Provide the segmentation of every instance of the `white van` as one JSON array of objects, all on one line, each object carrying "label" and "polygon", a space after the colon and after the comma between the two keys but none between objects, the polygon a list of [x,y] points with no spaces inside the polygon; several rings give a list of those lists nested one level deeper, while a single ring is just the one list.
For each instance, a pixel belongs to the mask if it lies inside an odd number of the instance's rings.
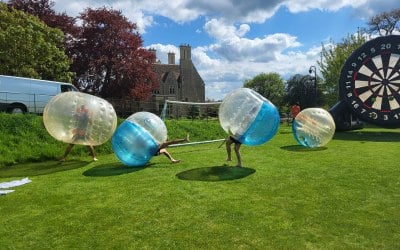
[{"label": "white van", "polygon": [[67,83],[35,79],[11,76],[0,75],[0,111],[3,111],[11,113],[24,113],[28,112],[33,113],[42,114],[45,106],[52,97],[62,92],[73,91],[78,91],[78,89],[71,84]]}]

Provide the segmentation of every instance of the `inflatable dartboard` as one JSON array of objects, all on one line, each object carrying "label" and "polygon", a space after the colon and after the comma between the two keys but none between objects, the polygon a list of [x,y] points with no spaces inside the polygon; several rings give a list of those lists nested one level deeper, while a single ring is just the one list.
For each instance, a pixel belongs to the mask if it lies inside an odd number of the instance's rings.
[{"label": "inflatable dartboard", "polygon": [[358,118],[366,122],[385,127],[400,127],[400,36],[396,35],[389,35],[391,36],[380,37],[370,40],[354,51],[346,61],[342,69],[340,77],[339,90],[341,98]]}]

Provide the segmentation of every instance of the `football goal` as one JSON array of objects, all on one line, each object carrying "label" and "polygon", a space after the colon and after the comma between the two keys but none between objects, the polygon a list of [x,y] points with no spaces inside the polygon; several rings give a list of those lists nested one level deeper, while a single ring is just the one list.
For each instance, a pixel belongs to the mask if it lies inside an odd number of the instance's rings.
[{"label": "football goal", "polygon": [[[209,119],[218,120],[218,110],[221,102],[207,102],[203,103],[195,102],[186,102],[178,101],[166,100],[163,107],[161,114],[161,119],[165,121],[167,119],[177,119],[206,120],[208,121]],[[213,140],[206,140],[194,142],[190,142],[172,145],[169,147],[185,146],[216,142],[223,141],[226,139],[215,139]]]}]

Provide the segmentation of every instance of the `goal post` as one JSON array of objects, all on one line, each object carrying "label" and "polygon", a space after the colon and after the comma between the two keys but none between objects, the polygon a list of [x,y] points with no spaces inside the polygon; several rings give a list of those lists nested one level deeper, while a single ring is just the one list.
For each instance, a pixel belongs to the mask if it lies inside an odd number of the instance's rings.
[{"label": "goal post", "polygon": [[219,139],[203,141],[196,142],[192,142],[176,144],[171,145],[168,147],[174,147],[185,146],[196,145],[209,143],[220,142],[227,140],[225,138],[223,139]]}]

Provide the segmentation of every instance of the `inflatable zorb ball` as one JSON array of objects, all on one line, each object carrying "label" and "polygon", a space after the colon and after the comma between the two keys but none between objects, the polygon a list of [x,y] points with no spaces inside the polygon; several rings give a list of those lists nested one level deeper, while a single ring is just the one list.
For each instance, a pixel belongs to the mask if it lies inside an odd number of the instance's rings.
[{"label": "inflatable zorb ball", "polygon": [[280,121],[279,113],[276,107],[267,99],[251,89],[245,88],[239,88],[229,93],[223,100],[219,109],[219,118],[221,126],[228,134],[233,136],[237,140],[246,145],[259,145],[268,141],[275,135],[279,127]]},{"label": "inflatable zorb ball", "polygon": [[320,108],[308,108],[301,111],[295,118],[292,124],[292,130],[294,137],[299,144],[303,146],[312,148],[325,146],[332,138],[335,132],[335,124],[334,120],[328,111]]},{"label": "inflatable zorb ball", "polygon": [[148,112],[139,112],[130,116],[122,123],[118,126],[112,138],[112,149],[119,160],[126,165],[132,167],[137,167],[144,166],[158,151],[159,146],[167,140],[167,129],[163,121],[155,114]]},{"label": "inflatable zorb ball", "polygon": [[96,146],[102,144],[110,139],[117,126],[117,116],[113,106],[104,99],[91,95],[73,91],[61,93],[52,98],[46,105],[44,110],[43,117],[44,124],[46,129],[51,136],[58,140],[66,143]]}]

